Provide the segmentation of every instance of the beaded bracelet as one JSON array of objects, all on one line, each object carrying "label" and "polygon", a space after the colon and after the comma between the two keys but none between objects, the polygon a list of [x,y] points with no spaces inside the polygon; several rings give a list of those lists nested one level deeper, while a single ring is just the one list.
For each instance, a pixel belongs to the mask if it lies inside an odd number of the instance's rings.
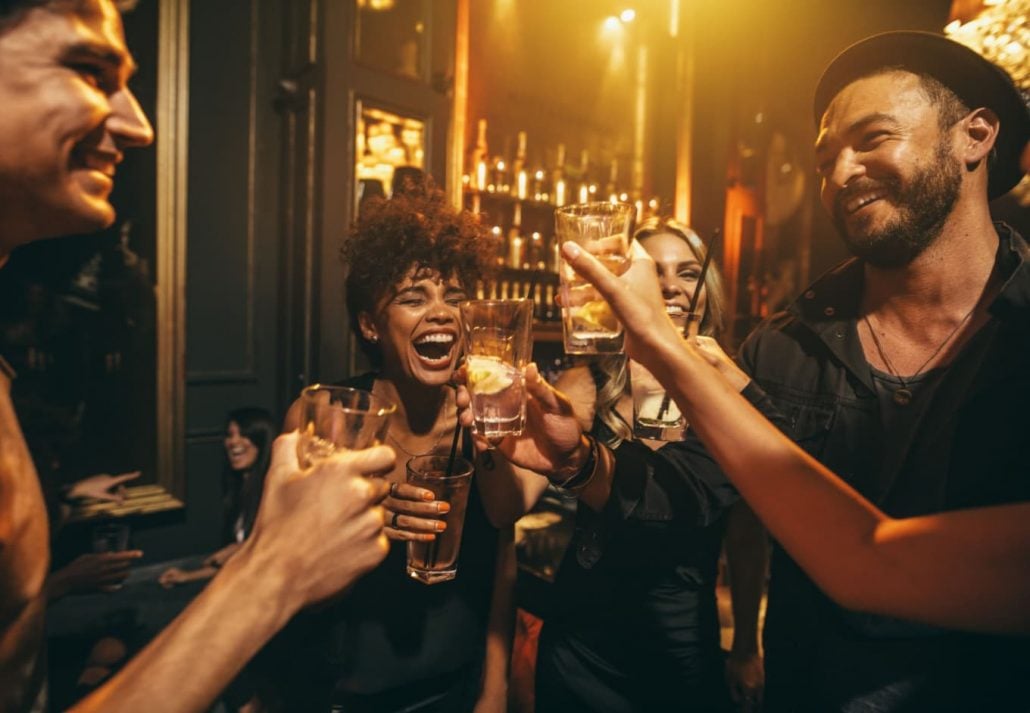
[{"label": "beaded bracelet", "polygon": [[590,482],[594,475],[597,467],[598,459],[598,441],[591,436],[587,436],[590,447],[588,458],[577,472],[559,483],[552,483],[556,489],[565,493],[574,492],[584,487]]}]

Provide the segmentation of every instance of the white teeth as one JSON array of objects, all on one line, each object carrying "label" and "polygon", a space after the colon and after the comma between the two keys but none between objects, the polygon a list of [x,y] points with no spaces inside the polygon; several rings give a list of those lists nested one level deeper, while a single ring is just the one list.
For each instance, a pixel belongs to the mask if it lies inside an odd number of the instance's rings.
[{"label": "white teeth", "polygon": [[851,201],[847,204],[846,208],[849,213],[855,212],[866,205],[874,201],[882,198],[887,194],[878,192],[876,193],[868,194],[861,196],[856,199]]},{"label": "white teeth", "polygon": [[666,310],[667,314],[671,315],[676,316],[682,315],[684,311],[682,307],[678,305],[666,305]]},{"label": "white teeth", "polygon": [[450,334],[440,333],[434,333],[425,335],[416,340],[414,344],[434,343],[449,344],[454,342],[454,336]]}]

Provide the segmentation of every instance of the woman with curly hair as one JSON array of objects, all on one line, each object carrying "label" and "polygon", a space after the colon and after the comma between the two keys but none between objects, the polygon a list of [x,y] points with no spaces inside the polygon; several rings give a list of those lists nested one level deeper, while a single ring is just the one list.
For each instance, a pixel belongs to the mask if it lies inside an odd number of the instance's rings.
[{"label": "woman with curly hair", "polygon": [[[488,266],[493,248],[474,215],[453,210],[439,192],[421,185],[389,200],[370,200],[342,250],[347,267],[346,290],[351,328],[375,370],[344,381],[343,385],[365,389],[398,405],[387,439],[398,455],[396,466],[386,477],[396,484],[384,505],[387,509],[386,533],[394,542],[387,560],[326,611],[308,618],[305,647],[322,659],[321,680],[313,685],[311,664],[300,664],[293,693],[285,710],[408,711],[467,711],[504,710],[513,609],[514,555],[510,517],[505,514],[499,485],[506,478],[499,457],[474,457],[471,438],[462,438],[463,455],[476,463],[455,580],[427,586],[407,576],[405,569],[406,540],[434,538],[448,504],[434,500],[432,492],[404,484],[406,460],[418,455],[449,451],[458,424],[454,390],[449,383],[460,352],[459,303],[470,298]],[[299,410],[296,403],[287,418],[287,429],[298,426]]]}]

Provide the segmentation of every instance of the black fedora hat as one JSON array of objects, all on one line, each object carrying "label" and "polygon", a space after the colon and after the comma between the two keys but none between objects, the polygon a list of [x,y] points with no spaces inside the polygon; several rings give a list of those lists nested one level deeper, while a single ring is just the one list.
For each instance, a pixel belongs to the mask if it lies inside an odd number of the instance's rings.
[{"label": "black fedora hat", "polygon": [[933,77],[950,89],[971,109],[986,107],[994,111],[1000,119],[1000,131],[995,145],[997,157],[989,173],[988,196],[993,199],[1006,193],[1021,180],[1024,172],[1020,166],[1020,156],[1030,137],[1030,110],[1008,73],[969,48],[938,34],[912,31],[896,31],[875,35],[860,41],[841,52],[827,67],[817,85],[814,101],[815,122],[818,126],[829,104],[839,91],[852,81],[883,68],[898,68]]}]

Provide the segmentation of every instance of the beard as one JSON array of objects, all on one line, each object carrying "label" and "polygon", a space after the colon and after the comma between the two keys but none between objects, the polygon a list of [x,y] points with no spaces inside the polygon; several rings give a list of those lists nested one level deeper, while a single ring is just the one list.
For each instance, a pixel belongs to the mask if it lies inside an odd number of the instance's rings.
[{"label": "beard", "polygon": [[[869,180],[860,181],[841,190],[836,197],[833,212],[833,222],[852,254],[874,266],[884,268],[902,267],[910,263],[937,239],[957,200],[961,182],[961,169],[959,163],[951,158],[949,146],[943,140],[938,146],[931,164],[916,173],[906,185],[896,176],[877,181]],[[888,195],[882,200],[889,200],[897,209],[898,215],[886,225],[878,229],[869,228],[872,217],[866,217],[853,222],[850,229],[844,215],[844,204],[854,196],[874,188],[885,189]]]}]

